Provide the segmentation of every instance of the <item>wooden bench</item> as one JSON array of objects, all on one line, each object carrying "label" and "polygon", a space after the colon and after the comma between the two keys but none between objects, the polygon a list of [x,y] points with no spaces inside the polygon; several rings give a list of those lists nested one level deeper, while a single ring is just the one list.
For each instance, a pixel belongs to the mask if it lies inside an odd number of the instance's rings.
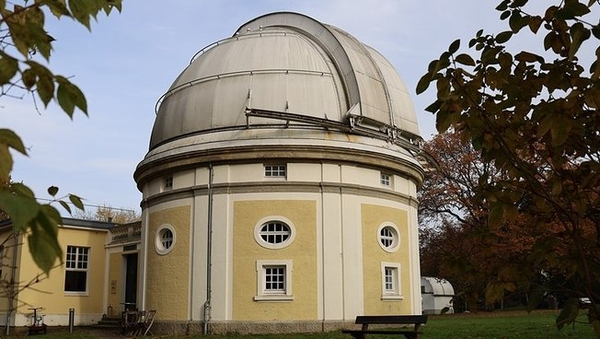
[{"label": "wooden bench", "polygon": [[[381,315],[377,316],[356,316],[355,324],[363,325],[360,330],[343,329],[342,332],[352,335],[355,339],[364,339],[366,334],[380,334],[403,335],[407,338],[415,339],[419,338],[421,333],[420,329],[421,325],[427,323],[427,315]],[[390,329],[379,328],[375,329],[369,329],[369,325],[412,325],[412,328],[404,327],[400,329],[396,328]]]}]

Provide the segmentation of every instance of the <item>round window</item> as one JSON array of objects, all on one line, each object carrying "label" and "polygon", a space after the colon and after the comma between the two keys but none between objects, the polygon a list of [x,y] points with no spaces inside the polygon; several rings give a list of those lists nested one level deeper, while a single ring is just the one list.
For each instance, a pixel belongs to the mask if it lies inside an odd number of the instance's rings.
[{"label": "round window", "polygon": [[156,234],[155,245],[156,252],[162,255],[169,253],[172,249],[176,241],[175,232],[171,225],[162,225],[158,230]]},{"label": "round window", "polygon": [[378,230],[378,241],[380,246],[386,251],[390,252],[394,252],[398,249],[399,245],[399,234],[397,228],[393,225],[385,224],[380,226]]},{"label": "round window", "polygon": [[277,217],[277,219],[273,218],[264,219],[255,226],[255,239],[261,246],[272,249],[276,249],[285,247],[291,243],[295,234],[292,224],[287,220],[281,220],[281,217]]}]

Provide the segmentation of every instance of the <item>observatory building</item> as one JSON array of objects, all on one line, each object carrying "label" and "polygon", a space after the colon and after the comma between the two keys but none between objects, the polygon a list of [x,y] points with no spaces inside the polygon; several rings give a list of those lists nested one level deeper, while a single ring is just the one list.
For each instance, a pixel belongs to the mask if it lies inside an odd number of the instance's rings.
[{"label": "observatory building", "polygon": [[203,333],[242,332],[301,332],[333,330],[363,314],[421,314],[420,277],[416,194],[425,174],[417,158],[421,141],[416,116],[407,88],[391,64],[382,55],[344,31],[301,14],[281,12],[260,16],[240,26],[232,36],[200,50],[159,100],[148,152],[133,174],[142,195],[142,243],[137,304],[140,309],[157,309],[155,328],[171,332]]}]

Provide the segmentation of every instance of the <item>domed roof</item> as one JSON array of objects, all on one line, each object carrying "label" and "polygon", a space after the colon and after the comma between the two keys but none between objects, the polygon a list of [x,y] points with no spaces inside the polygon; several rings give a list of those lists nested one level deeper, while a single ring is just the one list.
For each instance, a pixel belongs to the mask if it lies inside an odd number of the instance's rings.
[{"label": "domed roof", "polygon": [[280,12],[261,16],[242,25],[231,37],[209,45],[194,56],[190,64],[178,77],[157,104],[157,114],[150,141],[150,151],[162,144],[191,135],[198,135],[226,130],[254,127],[267,128],[291,121],[300,126],[342,130],[346,133],[357,133],[385,140],[396,141],[411,146],[420,140],[416,115],[407,88],[391,64],[375,50],[361,43],[349,34],[335,27],[321,23],[309,17],[296,13]]}]

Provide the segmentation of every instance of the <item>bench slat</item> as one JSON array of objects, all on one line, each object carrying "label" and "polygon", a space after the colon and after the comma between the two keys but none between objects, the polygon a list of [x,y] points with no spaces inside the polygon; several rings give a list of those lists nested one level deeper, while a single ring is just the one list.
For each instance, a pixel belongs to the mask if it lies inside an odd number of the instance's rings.
[{"label": "bench slat", "polygon": [[[357,316],[355,320],[355,324],[362,324],[362,330],[355,330],[343,329],[342,332],[348,334],[357,339],[364,339],[366,334],[380,334],[384,335],[386,334],[403,335],[407,338],[419,338],[422,332],[420,330],[421,325],[426,323],[428,316],[426,315],[382,315],[378,316]],[[372,324],[385,325],[413,325],[412,329],[371,329],[367,328]]]},{"label": "bench slat", "polygon": [[425,324],[427,321],[428,315],[405,315],[401,316],[387,315],[383,315],[381,316],[357,316],[354,324]]},{"label": "bench slat", "polygon": [[418,331],[416,332],[412,330],[361,330],[342,330],[343,333],[347,333],[351,334],[354,333],[375,334],[410,334],[417,333],[415,334],[420,334],[423,332]]}]

